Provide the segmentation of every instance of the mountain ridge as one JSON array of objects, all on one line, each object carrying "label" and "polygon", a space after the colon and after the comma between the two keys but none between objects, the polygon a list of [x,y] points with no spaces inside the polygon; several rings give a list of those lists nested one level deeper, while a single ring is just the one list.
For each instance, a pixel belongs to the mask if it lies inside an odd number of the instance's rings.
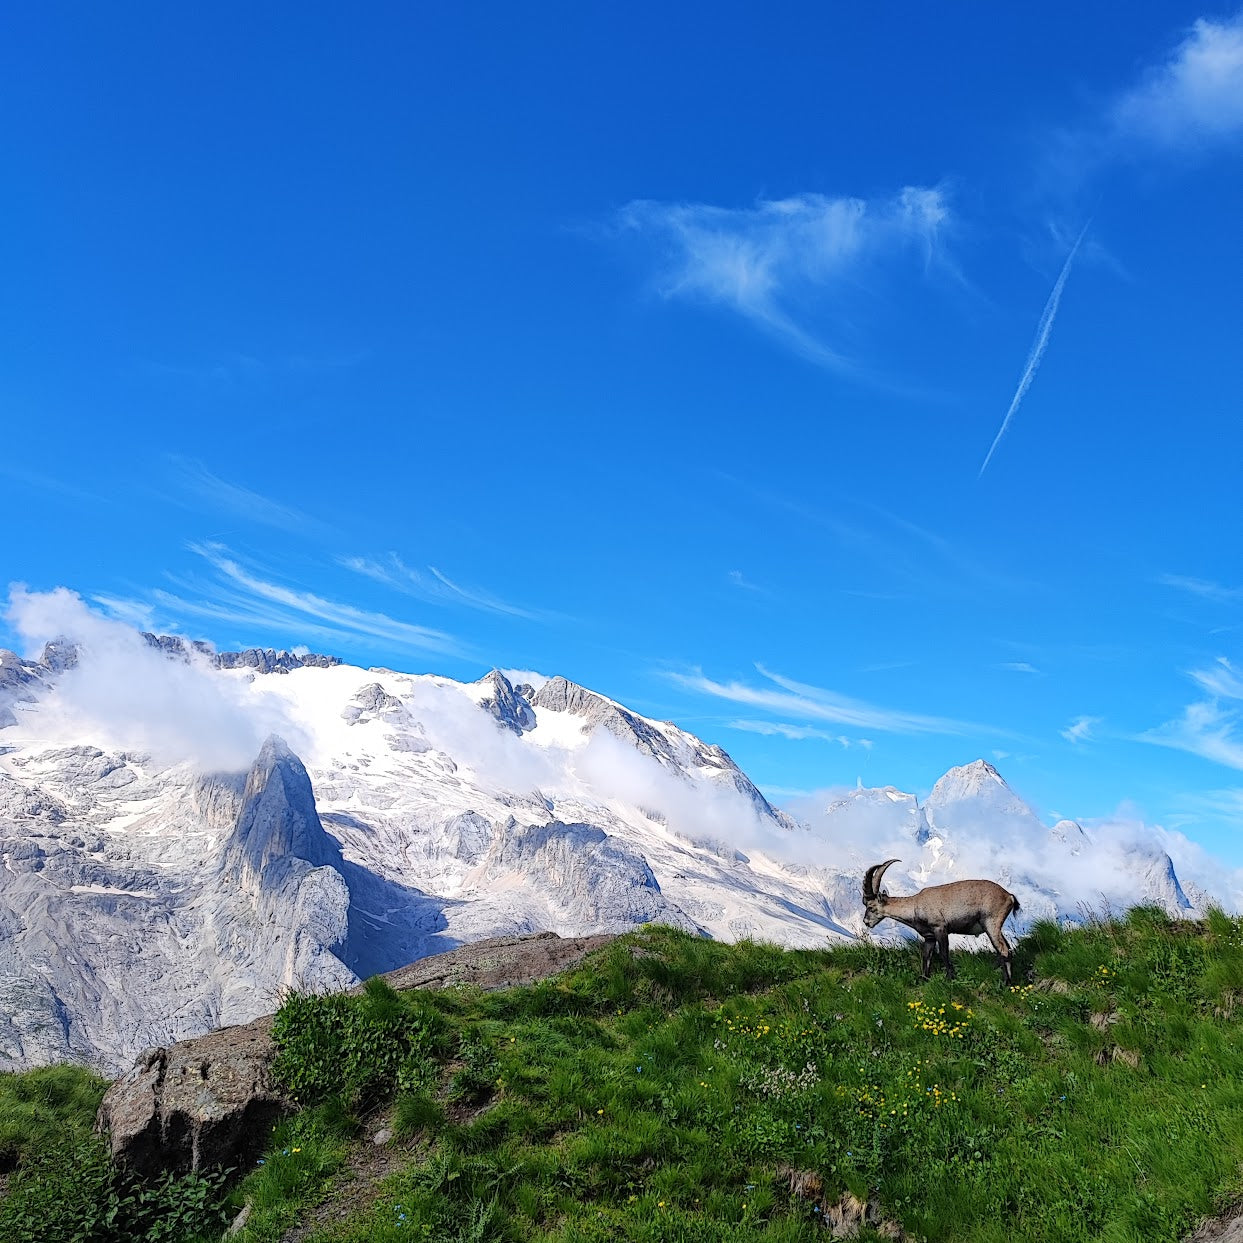
[{"label": "mountain ridge", "polygon": [[[751,937],[795,946],[849,938],[860,930],[859,874],[883,847],[909,859],[890,874],[894,885],[934,883],[974,864],[973,814],[1009,807],[1011,838],[1036,835],[1054,862],[1091,859],[1094,843],[1046,829],[991,766],[981,761],[948,772],[925,803],[894,788],[852,791],[831,803],[814,826],[772,806],[724,750],[668,723],[652,721],[561,676],[516,684],[497,668],[474,683],[344,665],[332,657],[257,649],[225,654],[163,635],[141,641],[200,679],[176,683],[179,694],[220,693],[246,726],[272,717],[298,745],[269,732],[244,772],[205,773],[188,760],[165,764],[133,746],[71,733],[57,712],[97,655],[59,640],[45,662],[0,655],[0,677],[13,717],[0,736],[0,1069],[73,1057],[114,1071],[140,1049],[255,1016],[287,987],[335,988],[483,937],[550,931],[563,935],[610,933],[657,921],[724,940]],[[1122,891],[1125,901],[1152,898],[1180,914],[1193,910],[1167,854],[1139,853]],[[988,859],[989,873],[1019,889],[1029,914],[1073,915],[1074,906],[1053,877]]]}]

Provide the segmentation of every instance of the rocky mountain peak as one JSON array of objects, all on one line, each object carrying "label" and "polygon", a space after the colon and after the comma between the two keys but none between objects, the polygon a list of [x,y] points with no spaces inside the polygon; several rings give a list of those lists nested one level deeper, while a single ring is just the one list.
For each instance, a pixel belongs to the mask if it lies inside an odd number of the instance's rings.
[{"label": "rocky mountain peak", "polygon": [[225,857],[225,868],[239,874],[246,886],[263,885],[268,869],[279,869],[284,861],[300,859],[313,866],[341,866],[340,846],[325,832],[319,817],[310,780],[303,763],[278,735],[270,735],[248,773],[241,795],[241,809]]},{"label": "rocky mountain peak", "polygon": [[936,782],[923,807],[931,830],[940,834],[973,824],[977,827],[985,823],[1005,821],[1020,827],[1025,836],[1044,835],[1045,829],[1033,811],[1011,788],[993,765],[981,758],[968,764],[952,768]]},{"label": "rocky mountain peak", "polygon": [[45,644],[37,662],[53,673],[60,673],[76,666],[79,660],[79,646],[64,636],[59,636]]},{"label": "rocky mountain peak", "polygon": [[654,725],[617,704],[560,676],[555,676],[544,683],[530,700],[534,707],[576,715],[584,718],[584,732],[590,732],[595,726],[601,726],[620,740],[631,745],[669,767],[677,768],[676,756],[669,740]]},{"label": "rocky mountain peak", "polygon": [[171,658],[189,662],[192,652],[213,660],[216,652],[211,645],[201,640],[186,640],[178,636],[166,635],[159,635],[149,632],[141,632],[141,637],[147,644]]},{"label": "rocky mountain peak", "polygon": [[216,653],[214,660],[217,667],[223,669],[249,668],[261,673],[287,673],[294,669],[306,667],[332,667],[342,664],[339,657],[315,653],[300,654],[282,650],[250,648],[242,651]]},{"label": "rocky mountain peak", "polygon": [[1010,788],[993,765],[982,759],[978,759],[970,763],[949,769],[935,784],[928,801],[955,799],[976,796],[983,791],[1001,789],[1009,792]]},{"label": "rocky mountain peak", "polygon": [[536,716],[525,695],[533,693],[530,687],[515,688],[506,676],[497,669],[493,669],[477,684],[484,692],[479,705],[492,715],[502,727],[520,735],[536,727]]}]

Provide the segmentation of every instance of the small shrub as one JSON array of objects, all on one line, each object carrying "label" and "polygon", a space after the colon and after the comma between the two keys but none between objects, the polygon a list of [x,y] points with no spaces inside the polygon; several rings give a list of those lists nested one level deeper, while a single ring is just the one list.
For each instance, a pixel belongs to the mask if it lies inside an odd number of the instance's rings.
[{"label": "small shrub", "polygon": [[27,1157],[12,1177],[7,1197],[0,1204],[0,1242],[5,1243],[177,1243],[197,1236],[218,1233],[225,1221],[223,1186],[227,1172],[174,1175],[170,1173],[155,1182],[143,1183],[115,1167],[102,1141],[92,1136],[61,1142]]},{"label": "small shrub", "polygon": [[362,996],[290,993],[278,1013],[272,1032],[278,1051],[272,1072],[300,1104],[315,1104],[341,1092],[357,1104],[387,1095],[397,1086],[414,1087],[423,1081],[443,1039],[443,1022],[433,1008],[420,1003],[417,997],[403,997],[378,977],[368,981]]}]

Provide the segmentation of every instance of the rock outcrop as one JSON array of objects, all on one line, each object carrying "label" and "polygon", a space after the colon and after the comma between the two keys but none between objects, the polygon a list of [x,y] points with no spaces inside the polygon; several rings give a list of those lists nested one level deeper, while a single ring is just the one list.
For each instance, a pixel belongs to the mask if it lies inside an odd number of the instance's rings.
[{"label": "rock outcrop", "polygon": [[275,1052],[271,1037],[272,1017],[267,1016],[245,1026],[226,1028],[195,1039],[144,1052],[130,1071],[112,1084],[101,1104],[95,1129],[108,1135],[114,1157],[146,1177],[170,1169],[230,1168],[261,1150],[274,1120],[289,1106],[271,1078],[270,1067]]}]

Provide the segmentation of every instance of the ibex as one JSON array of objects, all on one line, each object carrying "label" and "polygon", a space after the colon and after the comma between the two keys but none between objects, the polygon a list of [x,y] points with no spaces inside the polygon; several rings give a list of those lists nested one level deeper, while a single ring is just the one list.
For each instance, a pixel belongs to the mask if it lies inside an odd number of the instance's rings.
[{"label": "ibex", "polygon": [[1019,909],[1019,900],[1011,893],[991,880],[962,880],[926,888],[911,896],[893,897],[880,887],[884,872],[897,858],[869,867],[864,876],[862,894],[865,907],[864,923],[870,929],[886,918],[891,918],[912,928],[922,936],[922,969],[925,980],[931,976],[933,953],[939,950],[947,978],[955,976],[949,954],[949,934],[987,935],[1000,958],[1005,984],[1011,984],[1011,950],[1002,932],[1003,921]]}]

